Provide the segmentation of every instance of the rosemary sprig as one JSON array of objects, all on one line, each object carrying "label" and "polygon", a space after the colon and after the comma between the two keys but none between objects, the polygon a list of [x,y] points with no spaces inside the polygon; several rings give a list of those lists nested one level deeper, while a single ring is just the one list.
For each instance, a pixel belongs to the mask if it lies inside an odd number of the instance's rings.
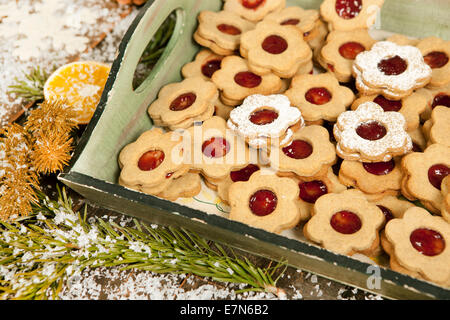
[{"label": "rosemary sprig", "polygon": [[7,93],[13,93],[21,97],[28,102],[42,100],[44,99],[43,89],[46,81],[50,75],[50,74],[38,66],[32,70],[28,73],[24,73],[24,79],[20,80],[15,76],[15,84],[9,86],[10,90]]},{"label": "rosemary sprig", "polygon": [[186,230],[170,227],[153,227],[134,221],[134,227],[120,226],[112,221],[106,221],[97,217],[87,218],[86,207],[83,214],[72,210],[72,201],[63,190],[58,189],[59,195],[58,201],[53,201],[39,193],[40,203],[34,209],[34,214],[11,223],[0,222],[0,297],[4,299],[57,299],[66,280],[74,274],[90,268],[119,266],[123,269],[138,269],[161,273],[191,274],[210,278],[216,281],[248,284],[242,291],[267,291],[281,296],[285,293],[275,286],[283,271],[284,262],[264,269],[254,266],[247,258],[240,258],[229,248],[225,248],[217,243],[211,243],[194,233]]}]

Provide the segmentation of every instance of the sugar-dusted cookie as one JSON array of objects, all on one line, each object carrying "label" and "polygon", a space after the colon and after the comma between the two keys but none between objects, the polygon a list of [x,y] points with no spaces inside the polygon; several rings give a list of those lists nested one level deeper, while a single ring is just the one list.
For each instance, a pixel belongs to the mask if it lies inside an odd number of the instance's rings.
[{"label": "sugar-dusted cookie", "polygon": [[351,31],[334,31],[329,34],[327,38],[326,43],[322,48],[318,57],[318,61],[324,69],[329,71],[335,75],[340,82],[350,82],[352,79],[352,69],[354,60],[359,53],[371,49],[376,42],[369,34],[368,29],[358,29]]},{"label": "sugar-dusted cookie", "polygon": [[179,198],[186,198],[193,197],[200,193],[201,189],[201,178],[198,173],[188,172],[186,174],[172,180],[169,186],[156,196],[163,198],[167,200],[174,201]]},{"label": "sugar-dusted cookie", "polygon": [[432,144],[437,143],[450,147],[450,109],[444,106],[436,106],[432,112],[431,118],[425,122],[423,126],[424,134],[428,139],[428,145]]},{"label": "sugar-dusted cookie", "polygon": [[388,161],[395,156],[400,156],[405,154],[412,150],[412,142],[411,138],[406,132],[406,122],[404,117],[401,113],[395,112],[385,112],[380,106],[373,102],[367,102],[362,104],[354,111],[347,111],[342,113],[338,118],[333,130],[334,135],[337,142],[336,152],[342,158],[348,160],[355,160],[365,162],[373,162]]},{"label": "sugar-dusted cookie", "polygon": [[418,48],[411,46],[400,46],[392,42],[386,41],[380,41],[375,44],[370,51],[366,51],[359,54],[355,59],[353,67],[353,75],[356,79],[356,87],[363,95],[378,94],[383,94],[386,98],[393,99],[400,99],[411,94],[414,90],[424,87],[430,82],[432,74],[432,69],[426,64],[422,55]]},{"label": "sugar-dusted cookie", "polygon": [[429,37],[424,39],[423,39],[417,44],[417,48],[421,51],[424,57],[425,62],[432,68],[432,77],[430,82],[428,86],[432,88],[438,88],[450,84],[450,65],[449,61],[450,53],[450,41],[446,41],[440,38],[436,37]]},{"label": "sugar-dusted cookie", "polygon": [[305,120],[308,121],[316,121],[320,120],[335,121],[340,114],[345,111],[348,106],[354,101],[354,93],[348,88],[340,85],[337,79],[330,73],[313,75],[301,75],[295,76],[292,80],[290,89],[285,92],[293,105],[300,109]]},{"label": "sugar-dusted cookie", "polygon": [[284,230],[292,228],[298,224],[300,220],[300,213],[297,207],[298,188],[296,183],[292,180],[288,178],[281,178],[273,174],[263,174],[259,171],[252,175],[247,182],[237,182],[231,185],[229,189],[229,202],[231,208],[229,218],[249,225],[253,227],[264,229],[270,232],[279,233]]},{"label": "sugar-dusted cookie", "polygon": [[352,103],[351,110],[357,110],[358,106],[365,102],[370,101],[374,102],[383,108],[383,110],[387,112],[391,111],[400,112],[405,118],[407,124],[406,131],[412,131],[418,128],[420,124],[420,114],[426,110],[427,106],[427,98],[422,94],[416,92],[408,96],[403,98],[399,100],[393,100],[385,98],[382,94],[376,95],[361,96]]},{"label": "sugar-dusted cookie", "polygon": [[239,15],[245,19],[251,21],[256,22],[261,20],[271,12],[277,12],[283,9],[286,4],[286,0],[225,0],[224,10],[233,12]]},{"label": "sugar-dusted cookie", "polygon": [[379,250],[379,233],[384,221],[384,216],[376,205],[367,201],[363,194],[351,190],[339,193],[326,194],[319,198],[314,205],[311,218],[305,225],[303,230],[306,237],[312,241],[319,244],[326,249],[333,251],[340,254],[349,255],[360,253],[370,256]]},{"label": "sugar-dusted cookie", "polygon": [[442,217],[448,222],[450,223],[450,176],[446,176],[442,181],[441,186],[441,191],[443,198],[443,203],[442,207],[441,212]]},{"label": "sugar-dusted cookie", "polygon": [[399,157],[386,162],[376,162],[366,163],[358,161],[344,160],[341,165],[339,173],[339,180],[345,185],[349,187],[355,187],[368,194],[376,194],[383,193],[387,191],[393,191],[393,193],[399,193],[401,188],[401,183],[403,175],[400,162],[402,161]]},{"label": "sugar-dusted cookie", "polygon": [[202,11],[198,16],[199,25],[194,35],[194,39],[201,45],[210,49],[218,55],[231,55],[235,50],[239,49],[242,34],[254,28],[254,24],[242,18],[238,15],[232,12],[226,11],[212,12],[214,11]]},{"label": "sugar-dusted cookie", "polygon": [[241,106],[236,107],[231,111],[229,119],[227,123],[228,127],[245,140],[252,148],[264,148],[270,145],[285,145],[292,141],[293,132],[304,126],[304,121],[300,111],[296,108],[291,106],[289,99],[284,95],[251,95],[246,98]]},{"label": "sugar-dusted cookie", "polygon": [[222,60],[225,56],[218,55],[207,49],[203,49],[198,53],[193,61],[188,63],[183,66],[181,72],[184,78],[201,77],[205,80],[210,80],[212,76],[216,71],[220,69]]},{"label": "sugar-dusted cookie", "polygon": [[393,254],[399,265],[406,269],[419,274],[425,279],[447,287],[450,286],[450,248],[448,245],[450,242],[450,225],[440,217],[432,216],[425,210],[419,207],[415,207],[407,210],[401,219],[394,219],[388,222],[385,228],[385,232],[386,238],[391,246],[391,258]]},{"label": "sugar-dusted cookie", "polygon": [[255,94],[269,95],[277,93],[283,88],[283,83],[280,77],[270,73],[262,76],[256,74],[250,71],[247,61],[241,57],[235,56],[230,56],[222,59],[221,69],[215,72],[212,77],[212,80],[220,90],[220,98],[225,105],[234,106],[240,105],[246,97]]},{"label": "sugar-dusted cookie", "polygon": [[435,89],[423,88],[417,91],[417,94],[423,95],[427,101],[427,105],[425,111],[421,115],[422,122],[429,119],[433,110],[436,106],[444,106],[450,109],[450,84],[445,85],[445,86]]},{"label": "sugar-dusted cookie", "polygon": [[296,27],[289,25],[281,25],[275,22],[265,20],[257,24],[256,28],[243,34],[241,40],[240,52],[243,57],[248,59],[250,70],[257,74],[262,75],[272,73],[282,78],[290,78],[296,74],[300,66],[312,59],[312,52],[309,46],[303,39],[301,31]]},{"label": "sugar-dusted cookie", "polygon": [[275,148],[271,148],[269,158],[270,165],[281,175],[286,174],[289,176],[295,176],[303,177],[303,180],[310,178],[322,177],[327,174],[328,169],[336,162],[335,146],[329,141],[329,133],[323,126],[311,125],[303,128],[295,132],[291,143],[285,146]]},{"label": "sugar-dusted cookie", "polygon": [[148,113],[156,125],[165,126],[169,126],[171,130],[178,128],[187,128],[193,124],[197,120],[203,121],[211,117],[214,112],[214,104],[218,98],[218,91],[216,86],[211,81],[207,81],[198,76],[192,78],[188,78],[180,82],[168,84],[161,89],[156,100],[148,107]]},{"label": "sugar-dusted cookie", "polygon": [[370,28],[375,22],[378,14],[385,0],[324,0],[320,7],[320,12],[322,16],[330,25],[332,30],[341,30],[348,31],[363,28]]},{"label": "sugar-dusted cookie", "polygon": [[450,147],[438,144],[432,144],[423,152],[414,152],[403,157],[402,162],[402,168],[404,172],[404,180],[402,184],[402,194],[410,200],[420,200],[425,207],[434,213],[439,214],[442,206],[442,200],[441,185],[442,181],[450,172]]}]

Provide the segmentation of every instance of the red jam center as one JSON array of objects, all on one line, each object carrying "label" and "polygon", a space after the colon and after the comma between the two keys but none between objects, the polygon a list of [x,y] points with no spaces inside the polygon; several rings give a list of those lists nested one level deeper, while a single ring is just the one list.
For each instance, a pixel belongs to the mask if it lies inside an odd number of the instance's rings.
[{"label": "red jam center", "polygon": [[312,154],[313,150],[312,145],[307,142],[303,140],[294,140],[290,145],[283,148],[282,149],[283,153],[287,156],[294,159],[303,159],[307,158]]},{"label": "red jam center", "polygon": [[381,95],[378,95],[373,101],[382,107],[385,112],[388,112],[393,111],[398,112],[402,107],[402,101],[400,100],[390,100]]},{"label": "red jam center", "polygon": [[339,51],[339,52],[343,58],[347,59],[354,60],[358,54],[366,50],[364,46],[361,44],[357,42],[348,42],[340,46]]},{"label": "red jam center", "polygon": [[338,15],[344,19],[352,19],[359,15],[359,14],[362,9],[362,0],[336,0],[335,7],[335,9]]},{"label": "red jam center", "polygon": [[312,88],[307,91],[305,95],[305,99],[309,102],[316,105],[322,105],[327,103],[331,100],[332,96],[332,95],[329,90],[323,87],[315,87],[317,88]]},{"label": "red jam center", "polygon": [[262,81],[262,77],[251,72],[247,71],[248,72],[240,72],[235,75],[234,80],[237,84],[243,87],[248,88],[253,88],[259,86]]},{"label": "red jam center", "polygon": [[202,151],[204,155],[210,158],[218,158],[223,157],[229,152],[230,148],[230,146],[226,139],[219,137],[214,137],[207,140],[202,144]]},{"label": "red jam center", "polygon": [[208,61],[201,67],[201,71],[203,75],[209,78],[211,78],[214,73],[221,68],[221,61],[220,59],[217,59]]},{"label": "red jam center", "polygon": [[256,9],[266,1],[264,0],[242,0],[242,4],[245,8],[250,9]]},{"label": "red jam center", "polygon": [[297,25],[300,21],[299,19],[291,18],[293,19],[288,19],[282,22],[281,21],[281,25]]},{"label": "red jam center", "polygon": [[253,124],[260,125],[264,125],[269,124],[276,120],[279,116],[278,113],[273,110],[269,109],[263,109],[255,111],[251,114],[249,119]]},{"label": "red jam center", "polygon": [[288,44],[286,40],[281,37],[277,35],[272,35],[267,37],[266,37],[262,44],[262,48],[267,52],[273,54],[280,54],[284,52],[288,48]]},{"label": "red jam center", "polygon": [[443,164],[438,164],[430,167],[428,171],[428,178],[430,183],[436,188],[440,190],[441,190],[441,187],[442,181],[450,172],[450,168]]},{"label": "red jam center", "polygon": [[221,24],[217,26],[217,29],[223,33],[230,35],[237,35],[241,34],[241,30],[238,28],[234,26],[227,24]]},{"label": "red jam center", "polygon": [[450,96],[444,93],[442,93],[437,95],[436,95],[433,101],[432,108],[434,109],[437,105],[445,106],[448,108],[450,108]]},{"label": "red jam center", "polygon": [[446,53],[442,52],[434,51],[424,56],[424,60],[430,67],[434,69],[437,68],[441,68],[445,66],[449,61],[449,58]]},{"label": "red jam center", "polygon": [[172,102],[170,106],[170,110],[175,111],[181,111],[186,109],[190,107],[196,100],[196,96],[194,93],[190,92],[190,93],[183,94],[179,96],[174,100]]},{"label": "red jam center", "polygon": [[153,170],[159,166],[164,160],[165,156],[164,152],[159,150],[151,150],[153,151],[148,151],[146,152],[139,158],[138,162],[138,166],[140,170],[145,171],[149,171]]},{"label": "red jam center", "polygon": [[383,125],[376,121],[367,121],[369,122],[361,123],[356,130],[356,133],[362,138],[367,140],[374,141],[378,140],[382,138],[387,134],[387,130],[386,129]]},{"label": "red jam center", "polygon": [[387,59],[381,60],[378,65],[378,69],[386,75],[389,76],[399,75],[406,71],[407,67],[407,62],[403,59],[397,55],[397,56],[392,57]]},{"label": "red jam center", "polygon": [[445,241],[443,237],[439,232],[432,230],[424,228],[420,228],[413,231],[410,236],[410,241],[413,247],[418,251],[424,255],[429,256],[435,256],[440,254],[445,248]]},{"label": "red jam center", "polygon": [[256,192],[250,197],[249,204],[250,209],[255,215],[260,216],[265,216],[272,213],[276,209],[278,200],[276,195],[272,191],[263,189],[265,190],[260,190]]},{"label": "red jam center", "polygon": [[253,173],[254,173],[259,170],[260,170],[259,166],[252,164],[251,164],[246,167],[240,170],[230,172],[230,177],[233,182],[244,181],[248,181]]},{"label": "red jam center", "polygon": [[381,210],[384,215],[385,219],[385,223],[386,223],[394,218],[393,214],[391,210],[381,205],[377,205],[377,207]]},{"label": "red jam center", "polygon": [[417,143],[413,142],[413,146],[412,151],[415,152],[423,152],[423,150]]},{"label": "red jam center", "polygon": [[299,197],[304,201],[310,203],[315,203],[318,198],[328,193],[328,191],[327,187],[323,182],[319,180],[315,180],[315,181],[308,182],[304,182],[299,184],[300,192]]},{"label": "red jam center", "polygon": [[385,162],[363,163],[363,165],[364,169],[368,172],[374,175],[380,176],[389,174],[395,167],[395,162],[396,161],[392,160],[391,161]]},{"label": "red jam center", "polygon": [[355,233],[361,229],[362,223],[359,217],[355,213],[348,211],[341,211],[334,214],[331,219],[330,223],[333,229],[340,233],[345,234],[351,234]]}]

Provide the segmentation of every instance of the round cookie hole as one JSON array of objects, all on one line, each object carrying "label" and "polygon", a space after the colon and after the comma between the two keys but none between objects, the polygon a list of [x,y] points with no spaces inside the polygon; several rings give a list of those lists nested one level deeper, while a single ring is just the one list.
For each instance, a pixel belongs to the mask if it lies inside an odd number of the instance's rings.
[{"label": "round cookie hole", "polygon": [[438,164],[431,166],[428,171],[428,177],[429,181],[436,189],[441,190],[441,187],[442,181],[446,176],[450,174],[450,168],[447,166],[443,164]]},{"label": "round cookie hole", "polygon": [[215,60],[210,60],[203,64],[201,68],[201,71],[203,75],[209,78],[211,78],[214,73],[221,68],[221,60],[219,59],[213,59]]},{"label": "round cookie hole", "polygon": [[221,137],[213,137],[203,142],[202,147],[202,151],[204,155],[210,158],[219,158],[223,157],[229,152],[230,148],[230,146],[227,140]]},{"label": "round cookie hole", "polygon": [[267,37],[266,37],[262,43],[262,49],[267,52],[275,55],[280,54],[287,50],[288,46],[288,45],[287,41],[283,38],[277,35],[271,35]]},{"label": "round cookie hole", "polygon": [[287,156],[293,159],[299,160],[308,158],[313,152],[313,148],[311,144],[306,141],[302,140],[295,140],[291,142],[291,144],[283,148],[282,149],[283,153]]},{"label": "round cookie hole", "polygon": [[336,213],[332,216],[330,220],[330,224],[334,230],[340,233],[345,234],[353,234],[360,230],[362,226],[361,220],[358,215],[350,211],[344,210]]},{"label": "round cookie hole", "polygon": [[361,44],[357,42],[349,42],[342,44],[339,48],[339,52],[341,56],[345,58],[345,59],[354,60],[358,54],[366,50],[364,46]]},{"label": "round cookie hole", "polygon": [[386,98],[382,95],[378,95],[373,101],[374,102],[382,107],[385,112],[388,112],[393,111],[398,112],[402,107],[402,101],[400,100],[391,100]]},{"label": "round cookie hole", "polygon": [[241,30],[238,28],[232,25],[226,24],[219,24],[218,26],[217,24],[217,29],[221,32],[225,34],[232,35],[239,35],[241,34]]},{"label": "round cookie hole", "polygon": [[159,150],[152,150],[146,152],[142,154],[138,161],[138,168],[143,171],[150,171],[155,169],[164,161],[165,155],[163,151]]},{"label": "round cookie hole", "polygon": [[327,103],[332,99],[332,95],[330,91],[327,88],[323,87],[316,87],[309,89],[305,94],[305,99],[309,102],[316,105],[322,105]]},{"label": "round cookie hole", "polygon": [[260,85],[262,81],[262,80],[261,76],[255,74],[249,71],[245,71],[247,72],[240,72],[235,75],[234,80],[237,84],[243,87],[248,88],[254,88]]},{"label": "round cookie hole", "polygon": [[256,191],[250,198],[249,201],[249,207],[253,214],[260,216],[266,216],[272,213],[277,208],[278,199],[275,193],[271,191],[266,189]]},{"label": "round cookie hole", "polygon": [[260,170],[259,166],[252,164],[251,164],[246,167],[240,170],[232,171],[230,173],[230,179],[234,182],[244,181],[248,181],[253,173]]},{"label": "round cookie hole", "polygon": [[188,108],[193,104],[195,103],[197,97],[195,93],[191,92],[190,92],[178,96],[178,97],[171,102],[170,106],[170,110],[173,111],[180,111],[184,110]]},{"label": "round cookie hole", "polygon": [[266,0],[242,0],[242,4],[245,8],[250,9],[256,9],[263,4]]},{"label": "round cookie hole", "polygon": [[357,135],[366,140],[373,141],[379,140],[383,138],[387,134],[387,130],[380,122],[374,120],[361,123],[356,129],[356,131]]},{"label": "round cookie hole", "polygon": [[307,182],[303,182],[299,184],[299,188],[300,190],[299,194],[299,198],[306,202],[313,204],[317,201],[317,199],[324,195],[328,193],[328,189],[326,185],[323,181],[318,180],[314,180],[314,181]]},{"label": "round cookie hole", "polygon": [[378,69],[383,73],[388,76],[394,76],[399,75],[405,72],[408,66],[407,62],[402,58],[400,56],[396,55],[396,56],[389,58],[384,59],[379,62],[378,65]]},{"label": "round cookie hole", "polygon": [[262,126],[262,125],[266,125],[272,123],[278,118],[279,114],[274,110],[268,107],[264,107],[257,110],[250,114],[249,119],[251,123]]},{"label": "round cookie hole", "polygon": [[446,53],[437,51],[434,51],[424,56],[424,60],[426,64],[427,64],[433,69],[441,68],[445,66],[449,61],[449,57]]},{"label": "round cookie hole", "polygon": [[379,176],[386,175],[393,171],[395,167],[395,162],[396,161],[392,160],[391,161],[385,162],[363,163],[363,167],[368,173]]},{"label": "round cookie hole", "polygon": [[437,231],[425,228],[420,228],[413,231],[410,236],[410,240],[411,244],[417,251],[426,256],[430,256],[430,257],[439,255],[445,248],[445,241],[442,235]]},{"label": "round cookie hole", "polygon": [[358,16],[362,9],[362,0],[336,0],[335,7],[336,13],[342,18],[347,20],[352,19]]}]

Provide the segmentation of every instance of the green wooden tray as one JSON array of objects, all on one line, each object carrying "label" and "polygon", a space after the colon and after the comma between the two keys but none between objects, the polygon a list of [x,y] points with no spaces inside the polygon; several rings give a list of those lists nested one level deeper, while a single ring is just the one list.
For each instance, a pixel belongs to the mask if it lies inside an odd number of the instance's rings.
[{"label": "green wooden tray", "polygon": [[[196,16],[202,10],[221,10],[222,0],[150,0],[142,8],[122,40],[99,105],[75,152],[69,169],[59,175],[60,181],[87,198],[106,208],[153,223],[178,226],[197,232],[207,238],[234,246],[243,250],[273,259],[286,259],[292,266],[390,298],[403,299],[450,299],[450,290],[384,268],[380,270],[381,281],[379,286],[372,287],[375,273],[371,265],[347,256],[339,255],[311,244],[291,239],[224,218],[124,188],[117,184],[119,169],[117,160],[120,150],[127,144],[135,140],[142,132],[151,128],[152,124],[146,112],[148,106],[157,96],[159,89],[166,84],[181,80],[180,67],[193,59],[199,48],[192,39],[197,23]],[[448,39],[450,35],[450,1],[438,1],[387,0],[381,14],[381,29],[419,37],[434,35]],[[133,90],[132,81],[137,64],[147,44],[161,24],[174,11],[176,11],[176,25],[174,33],[164,53],[150,75],[137,89]],[[305,8],[318,8],[321,0],[288,0],[288,5],[299,5]]]}]

